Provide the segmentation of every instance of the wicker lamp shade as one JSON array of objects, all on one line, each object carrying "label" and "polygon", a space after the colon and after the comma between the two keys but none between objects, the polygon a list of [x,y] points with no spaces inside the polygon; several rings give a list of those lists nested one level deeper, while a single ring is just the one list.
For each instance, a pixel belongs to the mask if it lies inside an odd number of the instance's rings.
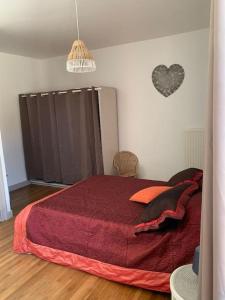
[{"label": "wicker lamp shade", "polygon": [[87,48],[82,40],[75,40],[72,46],[71,52],[69,53],[67,61],[67,71],[70,72],[81,73],[88,72],[92,72],[96,70],[96,65],[92,55]]}]

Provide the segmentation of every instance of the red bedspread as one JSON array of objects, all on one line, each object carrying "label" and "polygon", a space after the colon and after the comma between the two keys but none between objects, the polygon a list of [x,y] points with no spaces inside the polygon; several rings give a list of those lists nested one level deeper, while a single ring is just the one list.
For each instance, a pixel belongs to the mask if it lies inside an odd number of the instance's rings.
[{"label": "red bedspread", "polygon": [[[139,179],[108,176],[96,176],[71,187],[63,192],[53,195],[31,207],[26,222],[26,239],[33,244],[73,254],[109,265],[132,270],[139,272],[146,271],[155,275],[167,274],[165,278],[168,282],[169,274],[178,266],[192,262],[195,247],[199,245],[200,227],[201,193],[197,193],[190,200],[187,207],[187,213],[184,220],[177,226],[168,230],[144,233],[137,235],[133,234],[135,221],[144,208],[143,204],[132,202],[128,200],[132,194],[143,188],[155,185],[163,185],[167,183]],[[164,291],[168,291],[168,284],[163,283],[161,288],[154,285],[150,282],[143,287]],[[39,255],[29,247],[21,249],[18,245],[19,241],[17,236],[14,247],[17,252],[32,252]],[[143,286],[137,282],[121,281],[126,283]],[[21,213],[18,218],[23,218]]]}]

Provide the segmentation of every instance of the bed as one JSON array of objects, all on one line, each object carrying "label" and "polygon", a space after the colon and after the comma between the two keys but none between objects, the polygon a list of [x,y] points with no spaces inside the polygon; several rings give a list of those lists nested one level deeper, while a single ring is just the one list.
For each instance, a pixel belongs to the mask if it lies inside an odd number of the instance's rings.
[{"label": "bed", "polygon": [[154,185],[166,185],[166,182],[162,182],[131,178],[126,178],[114,176],[95,176],[90,178],[29,205],[18,215],[15,221],[14,244],[14,251],[18,253],[31,253],[45,260],[88,272],[95,275],[111,280],[151,290],[163,292],[170,292],[169,285],[169,278],[172,271],[180,266],[191,262],[193,257],[195,247],[199,245],[200,229],[201,192],[195,193],[188,202],[185,218],[177,225],[169,229],[143,233],[135,235],[134,230],[135,221],[144,209],[144,204],[129,201],[130,196],[139,190]]}]

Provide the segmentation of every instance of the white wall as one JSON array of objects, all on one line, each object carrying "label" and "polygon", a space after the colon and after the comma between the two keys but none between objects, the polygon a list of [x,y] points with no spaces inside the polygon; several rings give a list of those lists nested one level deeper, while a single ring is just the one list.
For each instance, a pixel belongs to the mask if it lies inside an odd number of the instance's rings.
[{"label": "white wall", "polygon": [[22,142],[20,119],[19,109],[18,94],[22,93],[35,91],[39,90],[40,84],[39,77],[40,79],[40,62],[37,60],[14,55],[4,54],[6,53],[0,53],[0,127],[2,134],[4,153],[9,186],[22,182],[26,180]]},{"label": "white wall", "polygon": [[[117,88],[118,93],[119,127],[120,149],[133,151],[138,155],[140,162],[140,176],[145,178],[166,179],[178,170],[185,168],[184,143],[184,130],[190,128],[203,127],[203,117],[204,103],[207,93],[208,37],[208,30],[203,30],[162,38],[101,49],[93,51],[97,65],[97,72],[77,75],[66,72],[65,67],[66,57],[59,57],[41,61],[24,57],[0,53],[0,127],[2,134],[8,180],[10,186],[26,180],[22,142],[18,98],[18,94],[43,90],[63,89],[90,86],[111,86]],[[184,67],[186,75],[183,85],[175,94],[166,99],[158,93],[152,85],[151,76],[152,71],[157,64],[168,64],[179,63]]]},{"label": "white wall", "polygon": [[[119,124],[119,137],[120,149],[133,151],[140,159],[140,176],[145,178],[160,179],[167,179],[177,171],[185,168],[185,154],[184,129],[203,127],[204,105],[207,95],[208,38],[208,29],[193,32],[156,39],[101,49],[93,51],[97,65],[97,72],[79,75],[67,73],[65,69],[66,57],[59,57],[42,61],[42,69],[41,82],[43,90],[63,89],[90,86],[111,86],[117,88],[118,94]],[[184,68],[186,75],[184,82],[180,89],[169,98],[165,98],[157,92],[152,83],[151,78],[152,69],[159,64],[171,65],[175,63],[181,64]]]}]

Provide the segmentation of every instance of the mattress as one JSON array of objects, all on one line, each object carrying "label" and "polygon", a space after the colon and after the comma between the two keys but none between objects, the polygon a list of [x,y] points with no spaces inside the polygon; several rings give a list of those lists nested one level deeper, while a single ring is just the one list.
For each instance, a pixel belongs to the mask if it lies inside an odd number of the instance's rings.
[{"label": "mattress", "polygon": [[180,266],[192,262],[195,247],[199,245],[200,229],[201,193],[197,193],[189,200],[184,220],[176,225],[166,230],[138,234],[134,235],[134,224],[146,205],[129,201],[130,196],[140,189],[155,185],[166,185],[166,182],[161,182],[131,178],[127,178],[112,176],[95,176],[28,206],[17,216],[15,224],[14,250],[19,253],[32,253],[44,259],[86,271],[105,278],[157,291],[169,292],[169,281],[170,273]]}]

